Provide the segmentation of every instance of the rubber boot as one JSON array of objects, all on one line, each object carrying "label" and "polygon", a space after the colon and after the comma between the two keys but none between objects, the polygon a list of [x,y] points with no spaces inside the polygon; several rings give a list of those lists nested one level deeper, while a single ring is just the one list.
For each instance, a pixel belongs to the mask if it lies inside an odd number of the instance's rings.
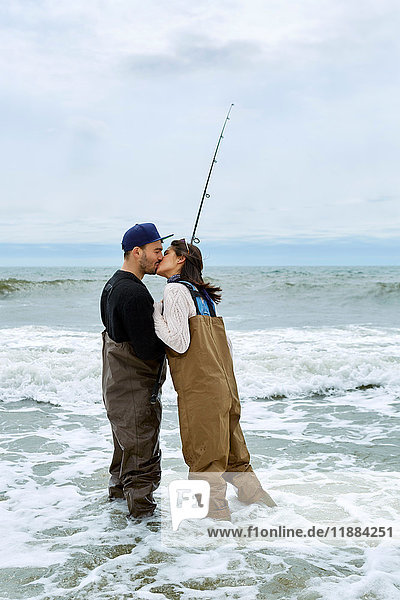
[{"label": "rubber boot", "polygon": [[276,504],[267,492],[263,489],[259,480],[253,471],[247,471],[245,472],[235,472],[225,473],[225,477],[235,488],[236,486],[238,500],[245,504],[250,504],[257,503],[272,507],[276,506]]},{"label": "rubber boot", "polygon": [[156,507],[156,503],[154,501],[153,494],[151,493],[146,496],[142,497],[137,497],[137,491],[133,488],[128,488],[124,490],[124,494],[128,504],[129,516],[136,518],[142,518],[152,516],[154,512]]},{"label": "rubber boot", "polygon": [[258,504],[265,505],[272,508],[278,506],[268,493],[264,490],[262,490],[262,494],[255,500],[252,502]]},{"label": "rubber boot", "polygon": [[208,517],[216,520],[220,520],[231,521],[231,514],[227,500],[219,500],[210,498],[209,510],[207,516]]},{"label": "rubber boot", "polygon": [[117,499],[123,499],[124,497],[123,486],[119,479],[116,476],[112,475],[109,480],[108,489],[108,496],[110,501]]}]

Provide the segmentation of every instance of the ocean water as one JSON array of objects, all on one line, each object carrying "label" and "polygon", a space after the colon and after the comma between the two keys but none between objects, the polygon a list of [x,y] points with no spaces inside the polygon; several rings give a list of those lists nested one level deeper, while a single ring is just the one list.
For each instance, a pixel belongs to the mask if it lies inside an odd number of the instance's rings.
[{"label": "ocean water", "polygon": [[[229,488],[233,527],[251,522],[260,526],[309,527],[323,522],[340,527],[392,527],[393,537],[351,537],[333,540],[258,539],[247,543],[231,538],[214,545],[205,539],[192,544],[168,545],[162,535],[162,504],[151,519],[138,523],[127,520],[125,501],[108,503],[106,490],[112,445],[110,431],[101,399],[101,327],[98,304],[102,287],[113,271],[108,268],[36,268],[0,269],[0,374],[1,452],[0,525],[3,544],[0,549],[0,598],[45,600],[193,599],[242,598],[300,600],[388,600],[400,598],[400,494],[399,455],[400,427],[400,267],[334,268],[210,268],[207,275],[223,287],[222,314],[234,348],[234,362],[242,404],[242,425],[256,471],[279,507],[242,506]],[[181,453],[174,391],[169,377],[163,389],[163,425],[162,430],[163,470],[170,478],[186,472]],[[145,281],[156,300],[161,297],[165,279],[146,276]]]}]

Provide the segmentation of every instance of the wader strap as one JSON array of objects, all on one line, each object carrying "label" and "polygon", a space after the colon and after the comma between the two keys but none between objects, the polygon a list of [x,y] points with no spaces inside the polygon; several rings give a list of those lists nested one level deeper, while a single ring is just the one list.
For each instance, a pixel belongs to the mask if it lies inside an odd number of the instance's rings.
[{"label": "wader strap", "polygon": [[[197,315],[205,315],[209,314],[209,316],[214,317],[216,316],[215,306],[212,300],[208,298],[199,291],[194,285],[190,283],[185,281],[180,280],[175,283],[180,283],[184,285],[188,288],[190,292],[196,308]],[[206,312],[206,307],[208,308],[208,312]]]},{"label": "wader strap", "polygon": [[155,384],[154,385],[150,399],[150,404],[155,404],[159,399],[160,401],[161,391],[161,383],[164,365],[166,360],[165,355],[164,357],[160,363]]}]

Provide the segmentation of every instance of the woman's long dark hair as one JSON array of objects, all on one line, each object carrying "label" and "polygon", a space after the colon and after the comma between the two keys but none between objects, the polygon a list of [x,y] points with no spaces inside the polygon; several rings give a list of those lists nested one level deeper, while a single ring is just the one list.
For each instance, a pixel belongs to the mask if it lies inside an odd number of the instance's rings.
[{"label": "woman's long dark hair", "polygon": [[208,282],[204,282],[202,277],[203,263],[201,252],[197,246],[188,243],[183,239],[181,240],[174,240],[171,242],[171,246],[177,256],[182,256],[186,258],[180,274],[180,279],[192,283],[199,288],[200,292],[204,288],[215,303],[219,303],[221,300],[221,287],[213,286]]}]

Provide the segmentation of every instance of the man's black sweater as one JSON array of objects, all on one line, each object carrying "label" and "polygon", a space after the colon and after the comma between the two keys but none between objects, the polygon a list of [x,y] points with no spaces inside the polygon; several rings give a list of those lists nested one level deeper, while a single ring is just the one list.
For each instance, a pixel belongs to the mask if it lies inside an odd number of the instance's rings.
[{"label": "man's black sweater", "polygon": [[130,343],[136,356],[144,360],[161,359],[164,353],[164,345],[155,335],[153,319],[153,300],[145,285],[132,273],[125,271],[117,270],[105,286],[102,293],[100,305],[102,320],[106,330],[111,339],[118,343],[125,342]]}]

